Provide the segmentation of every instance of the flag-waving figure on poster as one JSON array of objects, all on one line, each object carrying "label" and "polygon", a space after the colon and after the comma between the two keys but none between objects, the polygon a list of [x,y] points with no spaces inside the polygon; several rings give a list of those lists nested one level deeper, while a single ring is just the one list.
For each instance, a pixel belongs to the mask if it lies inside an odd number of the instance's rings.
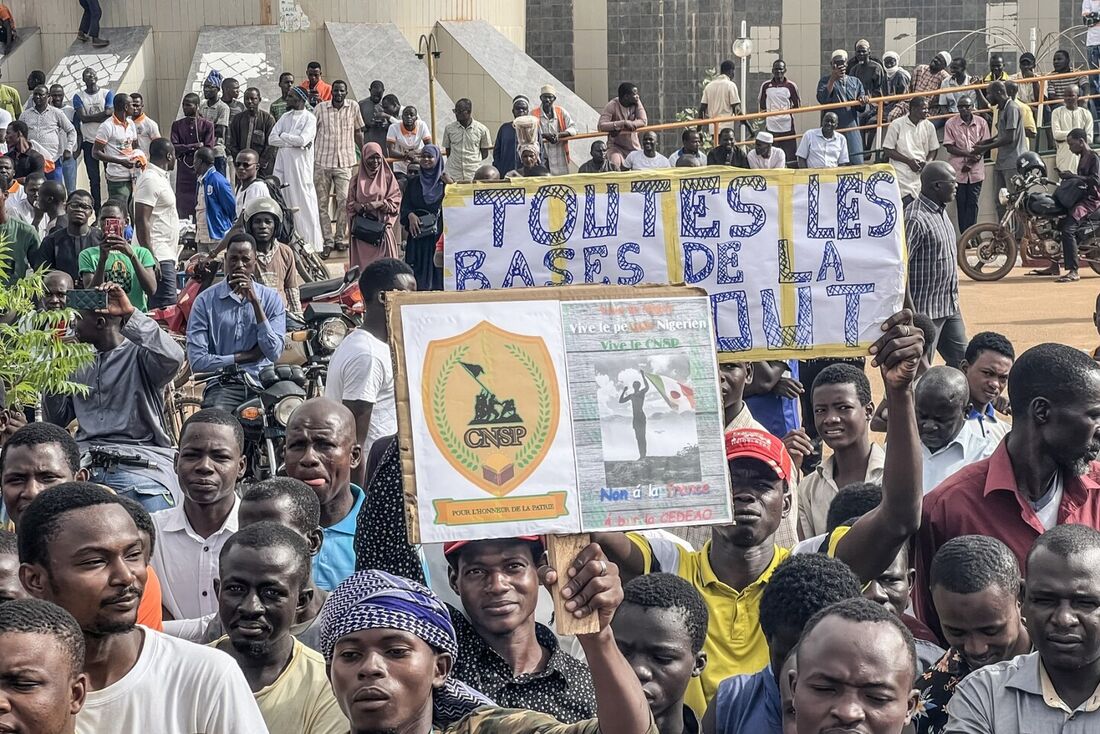
[{"label": "flag-waving figure on poster", "polygon": [[644,409],[645,397],[648,391],[648,386],[645,382],[645,373],[641,372],[644,381],[633,381],[633,393],[627,396],[627,388],[624,387],[619,399],[620,403],[630,402],[632,406],[633,418],[633,425],[639,453],[639,459],[645,459],[647,454],[646,428],[647,421]]},{"label": "flag-waving figure on poster", "polygon": [[694,391],[690,386],[669,377],[649,372],[643,372],[644,377],[651,383],[670,408],[680,412],[695,410],[695,398]]},{"label": "flag-waving figure on poster", "polygon": [[479,365],[461,362],[463,367],[477,383],[481,390],[475,398],[474,416],[469,425],[500,423],[523,423],[515,408],[515,400],[511,398],[500,400],[479,378],[486,371]]}]

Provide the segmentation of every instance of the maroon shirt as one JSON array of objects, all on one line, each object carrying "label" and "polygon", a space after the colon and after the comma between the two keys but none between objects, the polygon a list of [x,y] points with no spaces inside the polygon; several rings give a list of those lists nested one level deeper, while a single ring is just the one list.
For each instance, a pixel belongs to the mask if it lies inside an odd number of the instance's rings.
[{"label": "maroon shirt", "polygon": [[[1015,555],[1023,572],[1025,559],[1033,543],[1044,530],[1033,509],[1019,492],[1006,442],[1003,440],[991,456],[966,467],[946,479],[924,498],[921,526],[915,544],[915,562],[916,574],[914,609],[919,618],[938,633],[939,625],[928,588],[928,571],[935,552],[950,539],[963,535],[981,534],[994,537],[1005,543]],[[1084,477],[1063,477],[1063,495],[1058,509],[1057,524],[1080,524],[1100,529],[1100,487],[1095,478],[1100,475],[1100,465],[1094,462]]]}]

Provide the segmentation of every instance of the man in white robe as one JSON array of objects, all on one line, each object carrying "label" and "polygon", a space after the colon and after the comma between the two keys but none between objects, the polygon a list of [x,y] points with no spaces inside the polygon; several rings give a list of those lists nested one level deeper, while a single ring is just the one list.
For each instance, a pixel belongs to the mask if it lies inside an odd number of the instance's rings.
[{"label": "man in white robe", "polygon": [[318,216],[318,204],[313,178],[314,162],[313,142],[316,136],[316,119],[312,112],[305,110],[305,91],[295,87],[287,97],[287,112],[278,119],[269,136],[269,145],[279,148],[274,167],[274,174],[284,184],[283,195],[288,205],[295,209],[294,222],[296,231],[312,251],[320,252],[324,241]]}]

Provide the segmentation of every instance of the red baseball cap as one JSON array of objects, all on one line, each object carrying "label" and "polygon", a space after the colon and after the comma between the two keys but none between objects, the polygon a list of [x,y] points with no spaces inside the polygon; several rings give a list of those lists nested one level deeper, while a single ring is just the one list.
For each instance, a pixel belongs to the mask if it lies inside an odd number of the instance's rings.
[{"label": "red baseball cap", "polygon": [[[470,543],[480,541],[463,540],[459,541],[447,542],[443,544],[444,556],[449,555]],[[541,542],[541,537],[536,535],[524,535],[500,540],[515,540],[533,542]]]},{"label": "red baseball cap", "polygon": [[770,466],[780,480],[790,480],[794,474],[793,464],[789,454],[780,439],[765,431],[745,428],[732,430],[725,433],[725,448],[727,461],[742,458],[750,458],[762,461]]}]

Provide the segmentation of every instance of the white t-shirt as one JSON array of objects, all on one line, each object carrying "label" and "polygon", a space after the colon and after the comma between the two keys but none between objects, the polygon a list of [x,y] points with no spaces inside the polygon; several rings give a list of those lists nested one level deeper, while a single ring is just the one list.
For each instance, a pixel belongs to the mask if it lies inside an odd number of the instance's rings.
[{"label": "white t-shirt", "polygon": [[1040,501],[1045,503],[1037,508],[1035,503],[1030,503],[1044,529],[1049,530],[1057,525],[1058,514],[1064,491],[1064,483],[1061,470],[1056,475],[1050,488]]},{"label": "white t-shirt", "polygon": [[145,115],[139,121],[135,120],[134,123],[137,134],[137,147],[144,152],[147,157],[149,156],[151,141],[161,137],[159,126],[154,120]]},{"label": "white t-shirt", "polygon": [[[81,103],[82,114],[90,116],[104,112],[113,100],[113,93],[106,89],[101,87],[93,94],[82,88],[74,94],[74,109],[78,98]],[[95,140],[101,122],[82,122],[79,129],[84,142],[90,143]]]},{"label": "white t-shirt", "polygon": [[[137,144],[138,134],[133,121],[128,119],[122,124],[113,116],[101,123],[95,137],[95,142],[104,144],[105,152],[115,157],[131,159]],[[137,169],[131,169],[112,162],[106,164],[106,175],[109,181],[130,181]]]},{"label": "white t-shirt", "polygon": [[134,203],[152,206],[151,229],[151,242],[138,242],[150,250],[159,262],[175,261],[179,252],[179,220],[176,208],[176,197],[169,178],[169,173],[150,162],[138,178],[133,193]]},{"label": "white t-shirt", "polygon": [[624,161],[624,167],[630,170],[642,170],[649,169],[670,168],[671,164],[668,158],[658,152],[652,157],[647,157],[642,150],[631,151]]},{"label": "white t-shirt", "polygon": [[197,734],[268,734],[268,729],[242,672],[230,656],[217,650],[177,639],[142,627],[144,635],[142,648],[135,666],[119,680],[102,690],[88,691],[83,708],[76,718],[76,734]]},{"label": "white t-shirt", "polygon": [[330,359],[325,397],[338,401],[365,401],[373,404],[368,430],[363,446],[364,460],[372,445],[378,438],[395,434],[397,429],[392,360],[390,346],[363,329],[356,328],[349,333],[335,351]]},{"label": "white t-shirt", "polygon": [[[922,163],[932,159],[939,147],[936,130],[933,124],[927,119],[914,123],[907,115],[890,122],[882,146]],[[914,172],[907,164],[891,159],[902,196],[919,197],[921,185],[919,172]]]},{"label": "white t-shirt", "polygon": [[[707,105],[706,115],[711,118],[718,117],[724,117],[733,115],[733,107],[740,104],[740,99],[738,87],[731,79],[723,74],[710,82],[704,88],[700,102]],[[736,123],[730,122],[722,123],[721,127],[733,127]]]},{"label": "white t-shirt", "polygon": [[[423,120],[417,119],[414,131],[410,132],[405,129],[402,121],[391,124],[387,132],[387,141],[392,147],[395,156],[403,156],[410,152],[419,152],[427,144],[431,142],[431,134],[427,125]],[[407,173],[408,164],[402,160],[393,162],[393,172]]]},{"label": "white t-shirt", "polygon": [[271,198],[270,190],[264,181],[257,179],[246,188],[238,190],[235,195],[237,207],[237,212],[243,214],[245,205],[256,199],[265,198]]}]

